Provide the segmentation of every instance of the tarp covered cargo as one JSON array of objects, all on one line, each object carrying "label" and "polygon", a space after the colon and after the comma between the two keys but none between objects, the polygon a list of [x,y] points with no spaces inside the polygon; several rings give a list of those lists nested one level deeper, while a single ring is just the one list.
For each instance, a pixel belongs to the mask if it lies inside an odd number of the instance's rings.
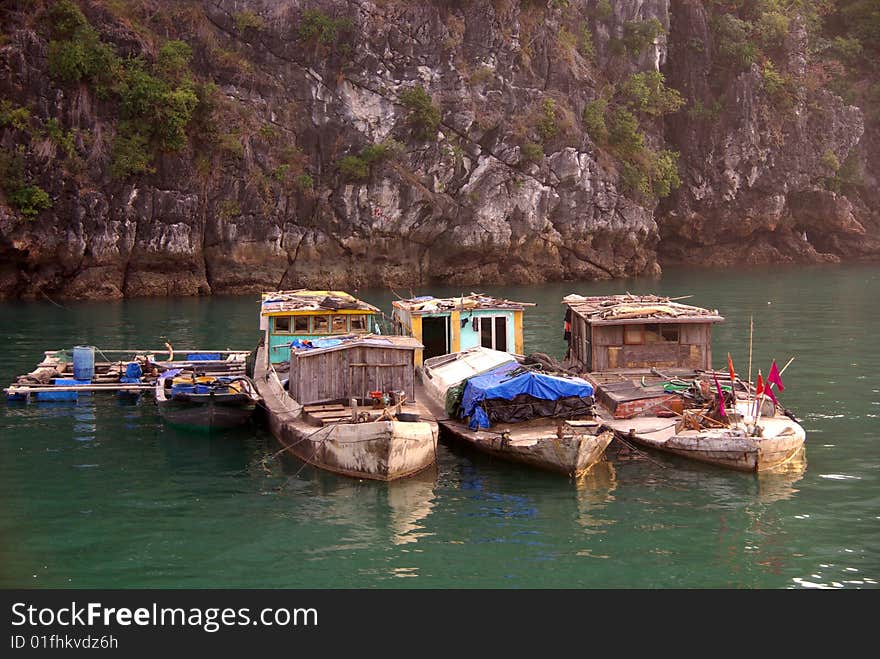
[{"label": "tarp covered cargo", "polygon": [[506,363],[485,374],[470,378],[465,386],[461,402],[461,417],[471,417],[471,428],[490,427],[491,421],[516,422],[540,416],[571,416],[588,414],[592,408],[594,388],[585,379],[554,376],[534,371],[525,371],[516,363]]}]

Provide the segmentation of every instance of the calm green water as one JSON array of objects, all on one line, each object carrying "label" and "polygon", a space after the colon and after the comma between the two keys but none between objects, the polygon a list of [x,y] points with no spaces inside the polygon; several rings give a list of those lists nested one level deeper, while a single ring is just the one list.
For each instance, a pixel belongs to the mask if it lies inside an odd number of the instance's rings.
[{"label": "calm green water", "polygon": [[[729,321],[715,329],[713,347],[718,367],[731,350],[738,370],[746,371],[749,315],[755,318],[755,368],[797,357],[785,375],[784,403],[802,417],[808,434],[805,466],[757,477],[668,458],[617,457],[580,483],[492,460],[443,444],[436,472],[395,484],[362,482],[318,472],[294,460],[267,459],[278,447],[258,425],[214,437],[164,427],[150,398],[127,406],[104,394],[71,403],[0,405],[0,587],[354,587],[797,588],[801,587],[876,588],[880,577],[880,375],[878,267],[829,267],[745,272],[669,272],[659,281],[568,284],[484,290],[540,304],[525,315],[526,350],[563,355],[561,297],[568,293],[655,292],[672,295],[693,294],[692,303],[717,308]],[[159,347],[167,336],[176,347],[250,348],[257,340],[257,296],[65,304],[66,310],[46,303],[0,305],[0,382],[32,369],[45,349],[91,343],[99,347]],[[360,291],[360,296],[389,310],[391,296],[383,291]],[[451,295],[461,290],[417,291]]]}]

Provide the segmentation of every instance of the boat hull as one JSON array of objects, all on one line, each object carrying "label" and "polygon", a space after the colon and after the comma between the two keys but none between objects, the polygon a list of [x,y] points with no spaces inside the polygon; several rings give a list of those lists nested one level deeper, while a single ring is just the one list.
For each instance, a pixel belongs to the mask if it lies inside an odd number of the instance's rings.
[{"label": "boat hull", "polygon": [[443,420],[440,425],[449,436],[484,453],[498,458],[573,477],[582,476],[603,459],[606,448],[613,439],[613,433],[607,431],[596,434],[564,434],[561,438],[556,435],[555,424],[544,423],[546,430],[524,434],[514,427],[507,436],[499,428],[489,432],[472,430],[465,424]]},{"label": "boat hull", "polygon": [[155,398],[160,415],[167,422],[177,426],[207,430],[220,430],[240,426],[250,419],[256,407],[257,398],[248,384],[248,393],[208,393],[175,395],[169,398],[164,379],[158,379],[155,388]]},{"label": "boat hull", "polygon": [[204,402],[186,402],[166,399],[158,402],[159,413],[166,421],[175,425],[191,427],[202,427],[208,429],[225,429],[239,426],[247,422],[252,415],[255,408],[255,403],[251,402],[244,404],[227,404],[208,401]]},{"label": "boat hull", "polygon": [[[741,471],[754,472],[769,470],[784,464],[797,455],[804,448],[805,432],[801,426],[792,422],[784,426],[785,432],[766,437],[750,437],[745,432],[727,429],[693,430],[676,432],[674,422],[665,428],[655,429],[640,427],[638,421],[658,423],[668,419],[630,420],[620,423],[606,422],[623,440],[675,455],[718,466]],[[780,418],[779,423],[784,423]]]},{"label": "boat hull", "polygon": [[263,399],[269,428],[273,435],[290,454],[315,467],[350,477],[386,481],[408,477],[424,470],[435,464],[439,427],[434,420],[406,421],[379,421],[360,423],[338,423],[317,427],[303,420],[302,408],[285,391],[275,371],[265,366],[265,354],[261,348],[257,356],[254,380],[258,391]]}]

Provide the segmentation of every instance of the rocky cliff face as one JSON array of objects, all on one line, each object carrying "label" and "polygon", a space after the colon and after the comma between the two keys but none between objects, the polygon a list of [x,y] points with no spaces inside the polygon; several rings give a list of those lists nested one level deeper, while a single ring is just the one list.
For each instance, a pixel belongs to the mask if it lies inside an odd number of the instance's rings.
[{"label": "rocky cliff face", "polygon": [[716,113],[680,113],[669,121],[667,137],[682,154],[682,187],[657,210],[661,229],[661,252],[667,261],[719,265],[805,261],[838,261],[845,256],[877,254],[879,245],[875,219],[861,200],[856,203],[827,184],[841,162],[856,151],[864,134],[863,112],[857,107],[846,105],[840,97],[810,81],[807,32],[802,20],[791,20],[780,47],[781,55],[791,79],[775,92],[769,90],[767,76],[758,62],[712,89],[712,76],[719,74],[711,59],[714,38],[704,3],[685,0],[673,6],[668,76],[671,84],[684,93],[691,107],[707,108],[718,102]]},{"label": "rocky cliff face", "polygon": [[[148,70],[162,70],[162,44],[180,39],[193,49],[189,69],[199,102],[187,117],[185,144],[140,144],[149,163],[120,169],[131,128],[124,122],[134,83],[108,93],[94,71],[75,80],[58,73],[57,43],[64,35],[50,3],[8,3],[1,9],[0,96],[4,99],[0,143],[6,154],[7,183],[0,199],[0,297],[104,297],[242,292],[297,286],[337,287],[512,283],[659,274],[662,259],[695,263],[825,260],[880,254],[880,226],[867,195],[832,189],[833,165],[855,157],[865,177],[877,171],[877,138],[866,132],[862,112],[824,87],[791,86],[784,98],[768,93],[766,70],[756,63],[717,85],[710,21],[702,2],[637,0],[610,3],[591,0],[408,3],[402,0],[210,0],[195,2],[85,0],[76,3],[88,23],[121,59],[140,57]],[[626,151],[618,121],[605,139],[584,114],[597,107],[620,114],[625,106],[619,91],[633,73],[660,70],[688,104],[671,113],[639,112],[638,145]],[[785,32],[783,72],[803,78],[809,65],[806,27],[793,20]],[[651,158],[665,149],[678,150],[681,186],[666,194]],[[22,192],[36,187],[49,194],[47,204]],[[690,111],[719,105],[714,116]]]}]

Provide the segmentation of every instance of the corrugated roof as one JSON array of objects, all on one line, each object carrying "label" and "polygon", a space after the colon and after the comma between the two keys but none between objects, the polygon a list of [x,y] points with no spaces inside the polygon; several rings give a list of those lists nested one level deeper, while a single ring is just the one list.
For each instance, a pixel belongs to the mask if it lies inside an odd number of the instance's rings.
[{"label": "corrugated roof", "polygon": [[362,310],[368,313],[380,313],[379,309],[345,292],[329,290],[325,291],[302,289],[297,290],[268,292],[262,294],[262,302],[261,313],[265,314],[289,311],[325,311],[330,312],[341,309],[356,310]]},{"label": "corrugated roof", "polygon": [[573,312],[586,319],[593,324],[615,324],[649,320],[657,322],[722,322],[724,318],[717,311],[678,303],[671,298],[654,295],[640,295],[584,296],[572,294],[563,298],[562,303],[571,308]]},{"label": "corrugated roof", "polygon": [[436,298],[432,296],[423,296],[406,299],[397,300],[392,303],[394,307],[407,311],[415,315],[448,311],[482,309],[519,310],[535,305],[534,303],[518,302],[471,292],[468,296],[444,298]]}]

